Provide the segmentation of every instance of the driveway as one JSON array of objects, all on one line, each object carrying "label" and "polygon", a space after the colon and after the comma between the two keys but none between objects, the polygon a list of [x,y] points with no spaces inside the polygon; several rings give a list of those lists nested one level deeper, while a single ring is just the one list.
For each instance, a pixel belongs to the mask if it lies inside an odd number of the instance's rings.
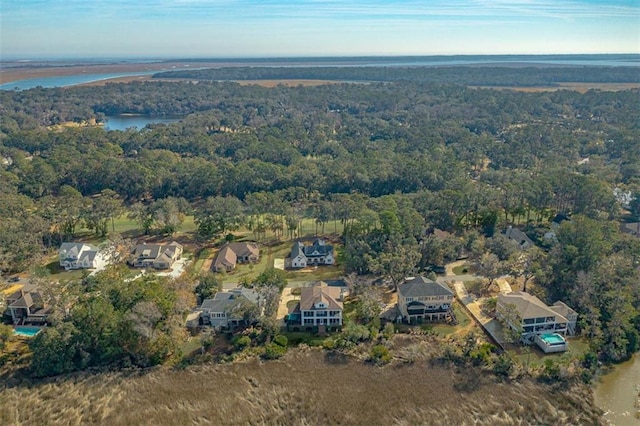
[{"label": "driveway", "polygon": [[299,296],[291,294],[292,288],[286,287],[283,291],[280,299],[280,303],[277,311],[276,318],[279,322],[281,326],[285,326],[284,320],[285,316],[290,312],[287,306],[288,302],[295,300],[299,300]]},{"label": "driveway", "polygon": [[160,272],[156,274],[159,276],[168,276],[172,278],[178,278],[184,271],[186,266],[189,262],[189,259],[185,258],[181,258],[174,262],[172,266],[172,270],[167,272]]}]

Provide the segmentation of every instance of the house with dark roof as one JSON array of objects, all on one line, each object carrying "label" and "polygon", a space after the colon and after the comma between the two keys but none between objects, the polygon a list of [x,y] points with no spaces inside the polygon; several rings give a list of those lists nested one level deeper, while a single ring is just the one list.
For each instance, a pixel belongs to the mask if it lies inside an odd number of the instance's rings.
[{"label": "house with dark roof", "polygon": [[335,262],[333,246],[327,245],[325,241],[321,239],[315,239],[311,245],[305,245],[301,242],[295,242],[289,256],[286,260],[286,265],[290,268],[303,268],[308,266],[327,265],[333,265]]},{"label": "house with dark roof", "polygon": [[[509,327],[515,330],[519,330],[523,341],[532,341],[536,335],[555,333],[566,335],[574,335],[576,331],[576,326],[578,314],[563,302],[559,301],[549,306],[536,297],[526,292],[517,291],[505,294],[499,294],[496,306],[496,317],[506,322]],[[510,315],[509,311],[514,311]]]},{"label": "house with dark roof", "polygon": [[341,327],[343,323],[343,300],[345,287],[331,286],[327,282],[319,281],[307,287],[302,287],[301,292],[300,301],[293,312],[297,323],[302,326],[315,327],[319,326],[328,327]]},{"label": "house with dark roof", "polygon": [[448,286],[431,280],[422,276],[409,278],[403,283],[398,286],[398,308],[404,321],[410,323],[420,323],[426,321],[441,321],[451,318],[451,308],[453,301],[454,293]]},{"label": "house with dark roof", "polygon": [[7,312],[11,317],[13,323],[18,325],[27,324],[45,324],[52,310],[37,287],[32,285],[28,284],[6,297]]},{"label": "house with dark roof", "polygon": [[71,242],[65,242],[60,246],[59,253],[59,265],[67,270],[87,268],[96,268],[98,263],[98,249],[88,244]]},{"label": "house with dark roof", "polygon": [[640,222],[635,222],[633,223],[621,223],[620,226],[620,230],[622,233],[640,238]]},{"label": "house with dark roof", "polygon": [[216,293],[213,298],[204,300],[199,308],[202,324],[218,328],[232,329],[241,326],[249,325],[252,321],[251,309],[258,314],[260,307],[260,298],[258,293],[251,289],[239,287],[231,290]]},{"label": "house with dark roof", "polygon": [[518,245],[521,250],[525,250],[529,248],[534,246],[535,244],[524,232],[516,228],[509,226],[505,232],[505,236],[509,239],[515,241]]},{"label": "house with dark roof", "polygon": [[212,270],[219,272],[229,272],[235,269],[237,263],[257,263],[259,260],[259,248],[257,244],[252,242],[233,242],[226,244],[220,249],[212,265]]},{"label": "house with dark roof", "polygon": [[165,245],[155,244],[142,244],[136,245],[132,251],[128,261],[127,261],[131,266],[139,268],[169,269],[176,260],[180,259],[184,248],[181,245],[175,241]]}]

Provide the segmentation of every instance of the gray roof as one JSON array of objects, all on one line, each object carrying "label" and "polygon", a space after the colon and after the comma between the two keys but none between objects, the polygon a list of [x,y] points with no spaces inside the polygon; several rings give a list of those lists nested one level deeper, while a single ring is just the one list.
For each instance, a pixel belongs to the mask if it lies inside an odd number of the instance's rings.
[{"label": "gray roof", "polygon": [[289,257],[294,258],[302,254],[304,257],[304,244],[301,242],[295,242],[291,251],[291,256]]},{"label": "gray roof", "polygon": [[[564,308],[560,305],[556,305],[555,309],[546,305],[546,304],[536,297],[528,293],[519,291],[505,294],[498,294],[498,300],[499,304],[504,305],[510,304],[514,305],[517,312],[521,319],[526,319],[544,317],[556,317],[556,322],[567,322],[566,317],[560,313]],[[568,305],[566,309],[570,309]]]},{"label": "gray roof", "polygon": [[59,249],[59,254],[64,255],[66,260],[69,260],[77,258],[80,260],[86,257],[92,262],[98,252],[98,249],[91,245],[82,243],[74,242],[66,242],[62,243]]},{"label": "gray roof", "polygon": [[243,288],[238,288],[230,290],[216,293],[212,299],[205,299],[201,305],[200,309],[212,312],[228,312],[240,303],[245,302],[256,304],[258,303],[259,297],[258,293],[254,290]]},{"label": "gray roof", "polygon": [[333,246],[325,244],[324,240],[320,239],[314,240],[312,245],[303,247],[303,250],[306,257],[314,257],[325,256],[329,254],[333,253]]},{"label": "gray roof", "polygon": [[522,249],[525,245],[532,246],[536,244],[522,231],[516,228],[510,226],[505,232],[505,236],[510,239],[518,243]]},{"label": "gray roof", "polygon": [[431,280],[422,276],[413,278],[398,286],[398,292],[403,297],[422,297],[445,296],[449,296],[453,297],[453,291],[445,285]]}]

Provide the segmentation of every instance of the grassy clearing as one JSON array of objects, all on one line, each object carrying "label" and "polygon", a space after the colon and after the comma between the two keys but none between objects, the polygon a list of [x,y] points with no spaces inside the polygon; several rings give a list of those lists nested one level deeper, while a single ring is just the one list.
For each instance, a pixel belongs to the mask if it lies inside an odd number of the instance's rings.
[{"label": "grassy clearing", "polygon": [[543,365],[544,361],[548,359],[559,361],[576,357],[580,357],[589,351],[589,344],[588,339],[581,337],[569,337],[568,340],[569,344],[567,352],[545,354],[536,344],[529,346],[530,354],[520,346],[510,351],[523,365],[527,365],[534,367]]},{"label": "grassy clearing", "polygon": [[[396,424],[467,424],[490,425],[533,424],[601,424],[600,411],[593,406],[590,390],[586,387],[562,389],[526,380],[517,383],[498,382],[476,370],[456,372],[452,369],[422,361],[411,364],[376,367],[351,360],[347,357],[313,350],[292,350],[281,360],[264,363],[254,359],[234,364],[196,366],[173,370],[157,369],[139,372],[76,374],[47,381],[16,383],[10,387],[0,384],[0,424],[104,424],[125,425],[148,424],[176,425],[193,424],[338,424],[361,425]],[[457,389],[472,377],[476,387],[465,392]],[[418,391],[414,383],[423,383]],[[308,385],[311,374],[314,386]]]},{"label": "grassy clearing", "polygon": [[458,321],[458,325],[442,324],[434,324],[431,329],[437,334],[442,336],[446,336],[456,334],[464,334],[468,332],[475,325],[472,321],[469,315],[458,303],[453,303],[453,310],[455,314]]},{"label": "grassy clearing", "polygon": [[453,268],[452,267],[452,272],[456,275],[460,275],[469,274],[473,273],[473,268],[469,265],[464,264],[466,265],[460,265]]}]

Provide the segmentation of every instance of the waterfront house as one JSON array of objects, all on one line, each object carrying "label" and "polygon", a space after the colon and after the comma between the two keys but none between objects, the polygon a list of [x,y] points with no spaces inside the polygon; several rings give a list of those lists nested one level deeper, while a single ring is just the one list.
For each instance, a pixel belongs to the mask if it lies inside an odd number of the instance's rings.
[{"label": "waterfront house", "polygon": [[505,322],[508,327],[521,332],[521,339],[526,342],[532,341],[536,335],[554,333],[564,335],[575,335],[578,315],[575,311],[563,302],[559,301],[549,306],[536,297],[526,292],[517,291],[505,294],[499,294],[496,307],[496,317]]},{"label": "waterfront house", "polygon": [[451,317],[451,308],[453,301],[454,293],[448,286],[431,280],[422,276],[409,278],[403,283],[398,286],[398,308],[403,320],[408,323],[421,323],[425,321],[444,321]]},{"label": "waterfront house", "polygon": [[299,318],[300,325],[310,327],[330,327],[334,328],[341,327],[343,323],[343,307],[344,287],[329,286],[326,282],[321,281],[312,284],[311,286],[301,288],[300,302],[294,311],[296,318]]},{"label": "waterfront house", "polygon": [[10,315],[13,323],[18,325],[27,324],[45,324],[48,318],[51,313],[51,309],[40,290],[35,285],[27,284],[18,290],[8,295],[7,295],[5,304],[7,308],[6,312]]},{"label": "waterfront house", "polygon": [[231,290],[216,293],[213,298],[205,299],[199,308],[202,324],[218,328],[231,329],[241,326],[246,326],[256,319],[260,311],[260,300],[259,295],[255,290],[239,287]]}]

